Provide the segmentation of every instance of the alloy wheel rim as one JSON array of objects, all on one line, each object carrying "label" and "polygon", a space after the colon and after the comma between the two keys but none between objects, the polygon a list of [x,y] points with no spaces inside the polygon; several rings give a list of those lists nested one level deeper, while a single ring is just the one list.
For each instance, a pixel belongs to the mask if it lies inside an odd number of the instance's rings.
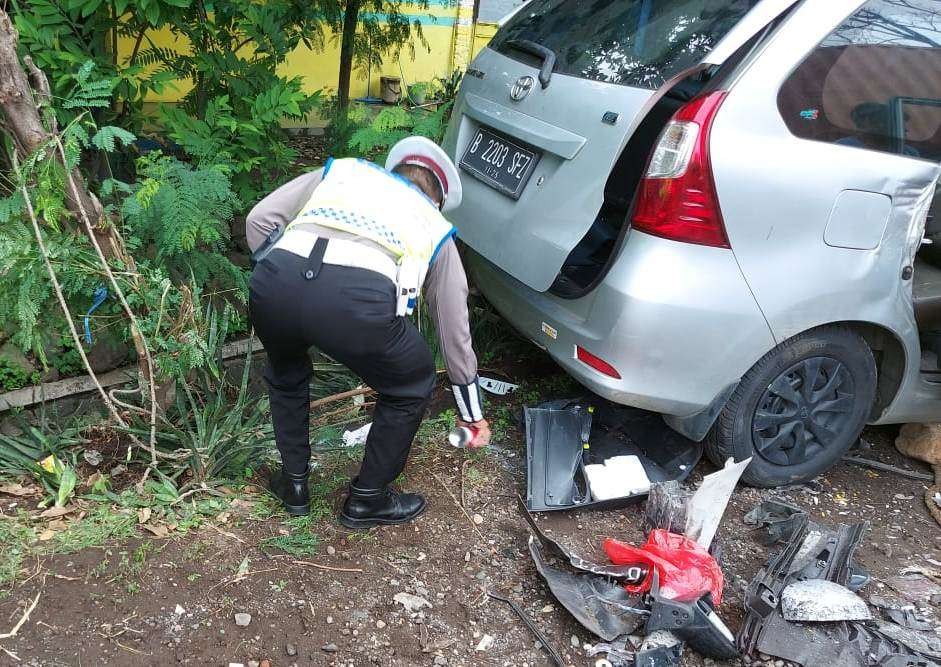
[{"label": "alloy wheel rim", "polygon": [[772,381],[759,400],[752,418],[752,435],[755,452],[764,459],[775,465],[786,466],[798,465],[812,459],[831,446],[852,418],[855,401],[855,385],[851,374],[843,363],[831,357],[817,356],[797,362]]}]

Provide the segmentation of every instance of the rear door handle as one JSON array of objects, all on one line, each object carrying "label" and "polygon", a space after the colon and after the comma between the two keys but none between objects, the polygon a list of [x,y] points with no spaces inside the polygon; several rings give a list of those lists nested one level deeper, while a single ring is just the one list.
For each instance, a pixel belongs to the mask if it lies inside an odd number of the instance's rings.
[{"label": "rear door handle", "polygon": [[542,63],[539,75],[539,79],[542,89],[548,88],[555,66],[557,57],[554,51],[545,46],[529,40],[510,40],[506,42],[506,46],[521,52],[529,54],[542,59]]}]

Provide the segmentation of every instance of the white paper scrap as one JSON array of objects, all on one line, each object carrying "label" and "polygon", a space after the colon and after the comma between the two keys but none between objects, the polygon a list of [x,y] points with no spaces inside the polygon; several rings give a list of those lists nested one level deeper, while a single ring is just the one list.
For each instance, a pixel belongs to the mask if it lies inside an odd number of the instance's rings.
[{"label": "white paper scrap", "polygon": [[348,447],[352,447],[364,444],[366,440],[371,427],[373,423],[370,422],[357,429],[350,431],[345,431],[342,436],[344,446]]}]

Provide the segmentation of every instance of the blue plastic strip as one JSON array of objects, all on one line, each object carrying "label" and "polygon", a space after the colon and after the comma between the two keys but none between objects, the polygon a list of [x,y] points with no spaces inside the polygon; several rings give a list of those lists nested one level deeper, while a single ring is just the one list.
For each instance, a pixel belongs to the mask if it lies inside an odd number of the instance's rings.
[{"label": "blue plastic strip", "polygon": [[321,178],[326,177],[332,165],[334,159],[332,156],[328,158],[322,172]]},{"label": "blue plastic strip", "polygon": [[90,316],[107,298],[109,294],[108,290],[104,286],[100,286],[95,289],[93,296],[93,301],[84,318],[84,334],[85,342],[89,345],[93,345],[93,339],[90,326]]},{"label": "blue plastic strip", "polygon": [[447,240],[455,238],[457,235],[457,229],[453,227],[448,233],[441,239],[436,247],[430,260],[429,265],[433,264],[439,252]]}]

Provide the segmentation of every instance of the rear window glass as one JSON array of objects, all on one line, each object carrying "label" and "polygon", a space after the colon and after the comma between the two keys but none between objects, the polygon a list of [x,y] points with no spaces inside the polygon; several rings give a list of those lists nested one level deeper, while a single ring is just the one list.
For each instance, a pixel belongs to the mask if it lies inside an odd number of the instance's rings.
[{"label": "rear window glass", "polygon": [[509,44],[514,40],[529,40],[551,49],[557,56],[556,72],[603,82],[652,89],[656,89],[677,73],[696,64],[724,37],[759,0],[533,0],[499,31],[490,46],[511,57],[532,63],[531,57],[519,52]]},{"label": "rear window glass", "polygon": [[779,109],[789,129],[798,137],[934,161],[941,161],[941,0],[870,0],[814,49],[782,86],[778,98]]}]

